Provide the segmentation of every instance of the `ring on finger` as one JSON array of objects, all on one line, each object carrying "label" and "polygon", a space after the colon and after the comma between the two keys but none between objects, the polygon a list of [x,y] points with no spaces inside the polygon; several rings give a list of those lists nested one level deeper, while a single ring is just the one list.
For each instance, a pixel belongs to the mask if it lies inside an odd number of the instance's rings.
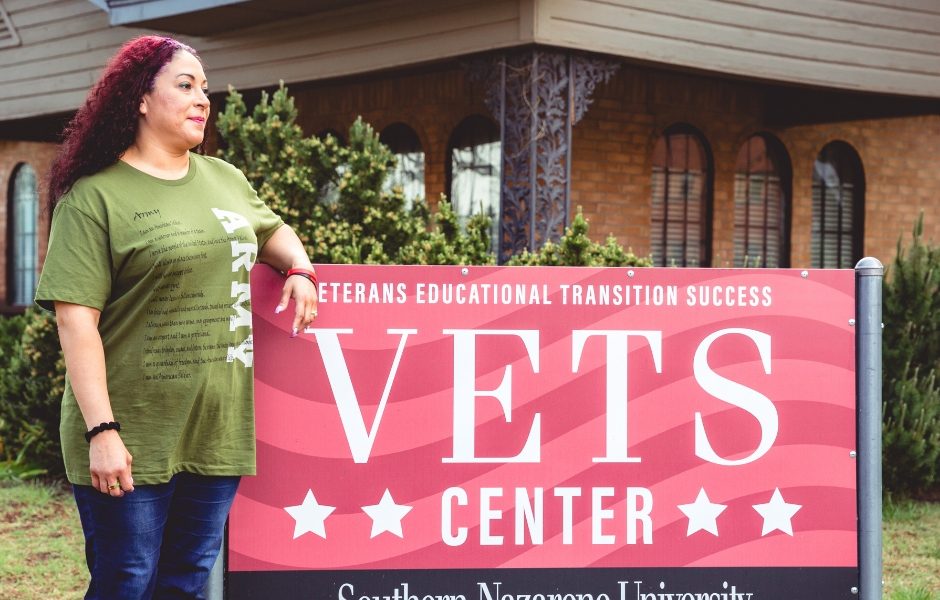
[{"label": "ring on finger", "polygon": [[120,482],[115,482],[107,486],[109,491],[112,490],[121,488],[121,486]]}]

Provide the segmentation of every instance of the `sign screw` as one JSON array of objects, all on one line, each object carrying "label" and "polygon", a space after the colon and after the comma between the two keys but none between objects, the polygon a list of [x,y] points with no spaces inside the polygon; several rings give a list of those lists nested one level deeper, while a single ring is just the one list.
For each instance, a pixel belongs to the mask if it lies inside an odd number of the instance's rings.
[{"label": "sign screw", "polygon": [[469,274],[469,270],[467,267],[463,267],[461,270],[461,274],[465,276]]},{"label": "sign screw", "polygon": [[853,457],[853,459],[857,457],[857,453],[855,450],[851,450],[849,454],[852,459]]},{"label": "sign screw", "polygon": [[633,270],[628,270],[627,274],[630,278],[634,277],[635,273]]},{"label": "sign screw", "polygon": [[859,590],[858,589],[857,587],[853,586],[850,590],[853,595],[857,595]]},{"label": "sign screw", "polygon": [[848,324],[851,326],[855,326],[855,319],[853,318],[851,319],[849,319]]},{"label": "sign screw", "polygon": [[803,270],[802,272],[801,270],[801,277],[805,279],[806,277],[807,279],[809,274],[807,270]]}]

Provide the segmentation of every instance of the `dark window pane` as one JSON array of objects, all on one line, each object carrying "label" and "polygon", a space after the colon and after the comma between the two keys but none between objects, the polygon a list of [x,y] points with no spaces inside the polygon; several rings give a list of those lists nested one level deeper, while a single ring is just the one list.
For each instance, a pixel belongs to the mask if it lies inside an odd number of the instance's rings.
[{"label": "dark window pane", "polygon": [[710,229],[707,222],[708,205],[710,201],[709,178],[710,165],[704,144],[698,134],[685,128],[677,128],[667,132],[658,140],[653,153],[651,224],[651,253],[655,264],[661,266],[708,266],[708,237]]},{"label": "dark window pane", "polygon": [[13,227],[12,236],[12,277],[11,302],[16,305],[28,305],[32,303],[36,285],[38,257],[38,243],[37,239],[39,198],[35,171],[27,164],[22,164],[17,169],[13,181],[11,202]]},{"label": "dark window pane", "polygon": [[837,141],[826,145],[815,160],[813,174],[811,252],[812,265],[817,268],[852,268],[861,257],[861,243],[863,232],[864,188],[864,176],[861,161],[854,149],[846,143]]},{"label": "dark window pane", "polygon": [[771,267],[787,266],[789,246],[787,220],[789,198],[786,190],[790,184],[789,162],[781,143],[761,135],[755,135],[748,139],[739,151],[735,168],[734,203],[734,266]]},{"label": "dark window pane", "polygon": [[419,138],[412,128],[402,123],[394,123],[383,130],[380,135],[380,141],[390,149],[396,158],[396,164],[390,171],[384,186],[388,192],[397,187],[401,189],[408,204],[416,198],[425,198],[425,156]]},{"label": "dark window pane", "polygon": [[501,147],[498,125],[483,116],[472,116],[465,119],[459,124],[451,135],[448,152],[448,159],[450,190],[450,200],[460,223],[464,225],[471,215],[482,212],[489,215],[491,219],[491,247],[497,250],[500,209],[500,191]]}]

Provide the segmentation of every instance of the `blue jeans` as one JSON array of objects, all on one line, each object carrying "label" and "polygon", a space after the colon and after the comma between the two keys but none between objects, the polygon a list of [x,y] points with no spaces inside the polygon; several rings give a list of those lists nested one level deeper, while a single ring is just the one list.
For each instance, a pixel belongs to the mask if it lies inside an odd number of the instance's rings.
[{"label": "blue jeans", "polygon": [[225,522],[239,482],[239,477],[202,476],[184,472],[176,475],[165,484],[135,486],[135,491],[120,497],[108,496],[89,486],[72,486],[86,541],[86,559],[91,577],[85,600],[202,599],[208,576],[220,550]]}]

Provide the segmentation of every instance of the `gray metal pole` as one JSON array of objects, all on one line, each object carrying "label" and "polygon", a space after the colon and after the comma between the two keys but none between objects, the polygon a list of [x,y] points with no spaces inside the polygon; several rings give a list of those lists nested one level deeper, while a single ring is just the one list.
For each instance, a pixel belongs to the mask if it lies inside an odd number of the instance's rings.
[{"label": "gray metal pole", "polygon": [[882,263],[875,258],[867,257],[859,261],[855,267],[856,281],[856,373],[858,408],[857,440],[858,480],[860,600],[881,600],[882,596],[882,365],[882,289],[884,270]]}]

